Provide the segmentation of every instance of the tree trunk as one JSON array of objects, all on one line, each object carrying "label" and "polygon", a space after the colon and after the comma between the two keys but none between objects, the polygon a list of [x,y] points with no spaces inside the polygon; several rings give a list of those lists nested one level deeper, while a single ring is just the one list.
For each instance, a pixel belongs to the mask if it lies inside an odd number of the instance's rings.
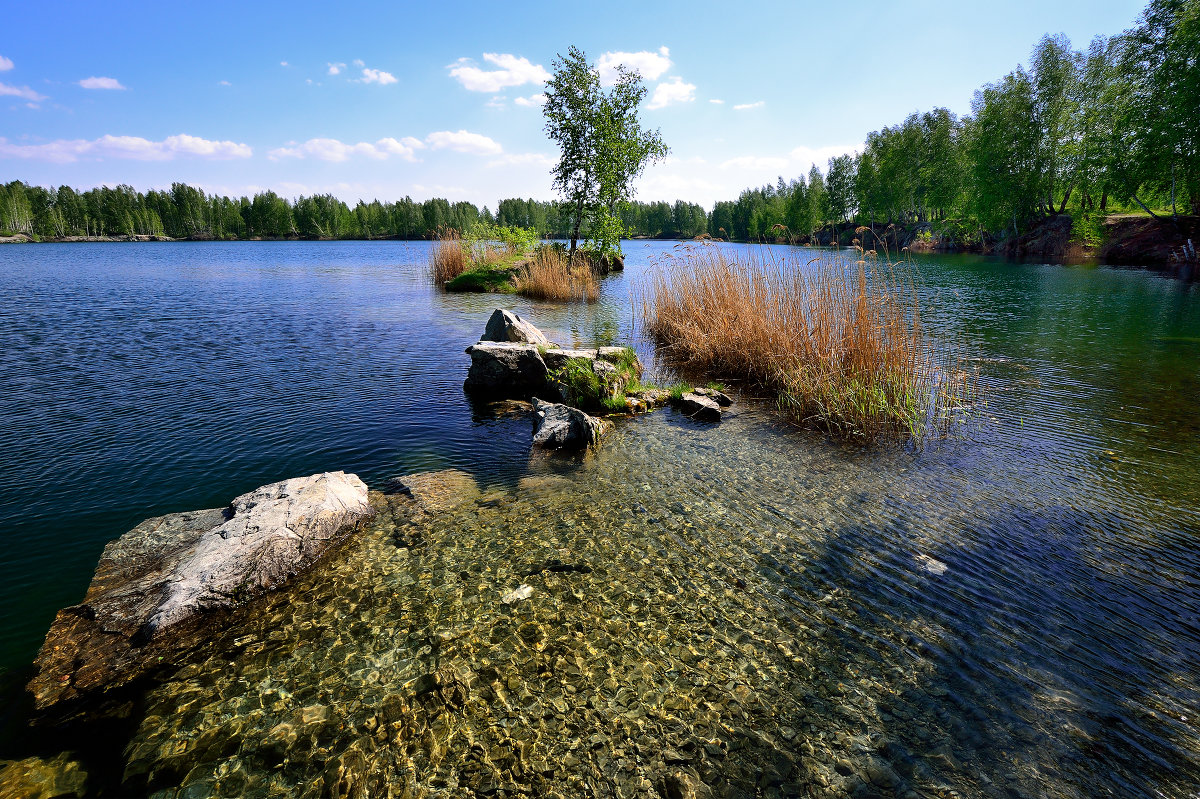
[{"label": "tree trunk", "polygon": [[1158,219],[1159,217],[1152,211],[1139,199],[1135,193],[1133,197],[1136,203],[1152,217]]},{"label": "tree trunk", "polygon": [[568,268],[573,267],[573,261],[577,247],[577,243],[581,226],[583,210],[583,199],[581,198],[577,201],[574,225],[571,237],[568,261]]},{"label": "tree trunk", "polygon": [[1058,211],[1060,215],[1064,213],[1070,196],[1073,190],[1073,185],[1070,185],[1064,195],[1063,199]]}]

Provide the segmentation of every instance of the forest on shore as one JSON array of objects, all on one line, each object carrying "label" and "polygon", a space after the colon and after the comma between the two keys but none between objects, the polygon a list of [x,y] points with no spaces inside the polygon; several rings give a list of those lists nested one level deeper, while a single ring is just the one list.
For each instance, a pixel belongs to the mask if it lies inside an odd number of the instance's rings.
[{"label": "forest on shore", "polygon": [[[1064,35],[1046,36],[1034,47],[1028,64],[977,90],[970,115],[960,117],[943,107],[917,114],[868,134],[863,152],[833,157],[823,169],[814,164],[807,174],[744,191],[736,200],[718,201],[710,211],[688,202],[625,202],[617,209],[627,237],[682,238],[708,237],[739,241],[784,241],[851,244],[860,227],[905,229],[908,237],[944,249],[990,249],[1065,216],[1071,240],[1097,246],[1105,237],[1105,217],[1121,212],[1174,218],[1200,210],[1200,0],[1152,0],[1132,29],[1111,37],[1098,37],[1078,51]],[[177,182],[167,190],[138,191],[127,185],[78,191],[69,187],[45,188],[14,181],[0,187],[0,233],[42,239],[143,236],[181,239],[420,239],[450,228],[465,232],[483,222],[532,229],[545,238],[562,238],[570,233],[570,217],[556,202],[514,198],[501,200],[495,209],[442,199],[359,202],[353,207],[331,194],[286,199],[271,191],[234,199]]]}]

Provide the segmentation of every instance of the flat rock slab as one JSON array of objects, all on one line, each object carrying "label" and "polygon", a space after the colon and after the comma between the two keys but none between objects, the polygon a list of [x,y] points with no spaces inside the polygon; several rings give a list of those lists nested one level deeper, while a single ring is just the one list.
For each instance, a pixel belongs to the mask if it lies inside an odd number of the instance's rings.
[{"label": "flat rock slab", "polygon": [[148,671],[152,665],[194,645],[194,634],[212,613],[232,608],[278,587],[313,564],[332,546],[373,513],[365,484],[354,474],[330,472],[273,483],[239,497],[227,508],[175,514],[148,519],[106,547],[83,603],[59,611],[34,664],[38,671],[28,686],[39,710],[89,692],[125,684]]}]

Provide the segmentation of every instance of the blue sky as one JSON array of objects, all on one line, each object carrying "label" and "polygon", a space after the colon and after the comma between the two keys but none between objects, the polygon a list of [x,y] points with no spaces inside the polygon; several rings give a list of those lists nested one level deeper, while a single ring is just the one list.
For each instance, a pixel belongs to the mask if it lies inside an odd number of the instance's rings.
[{"label": "blue sky", "polygon": [[494,206],[503,196],[553,197],[548,173],[556,152],[544,134],[538,97],[555,55],[574,44],[605,65],[621,60],[641,69],[650,93],[642,119],[673,148],[669,161],[650,168],[639,184],[638,199],[690,200],[706,205],[782,175],[791,179],[834,155],[860,148],[868,132],[935,105],[968,114],[973,91],[1023,63],[1042,34],[1064,32],[1079,49],[1097,34],[1112,35],[1133,25],[1144,4],[1123,0],[1045,2],[767,3],[567,3],[481,3],[10,3],[0,35],[0,180],[87,187],[128,183],[143,190],[182,181],[234,196],[271,188],[286,196],[330,192],[346,200],[444,197]]}]

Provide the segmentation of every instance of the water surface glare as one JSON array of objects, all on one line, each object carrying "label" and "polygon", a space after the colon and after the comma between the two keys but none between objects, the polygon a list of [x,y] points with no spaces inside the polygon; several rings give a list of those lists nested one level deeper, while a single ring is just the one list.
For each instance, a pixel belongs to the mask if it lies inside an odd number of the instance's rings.
[{"label": "water surface glare", "polygon": [[[147,516],[217,505],[266,482],[327,469],[355,471],[375,488],[393,474],[452,469],[463,486],[452,506],[424,515],[393,499],[364,533],[216,643],[201,662],[182,664],[142,696],[105,772],[87,751],[5,741],[0,759],[0,794],[22,768],[53,782],[160,796],[431,795],[685,796],[703,782],[718,796],[1195,796],[1200,789],[1200,416],[1200,289],[1135,270],[1007,264],[979,258],[923,258],[922,312],[935,335],[965,343],[976,358],[987,400],[963,438],[924,448],[847,449],[781,422],[769,404],[745,395],[720,425],[696,425],[668,410],[622,423],[599,452],[577,462],[530,453],[528,422],[483,416],[461,394],[469,345],[499,302],[530,318],[563,344],[632,340],[635,291],[645,273],[680,250],[670,244],[629,242],[627,272],[604,280],[601,302],[589,308],[432,291],[424,277],[426,244],[358,242],[13,246],[0,248],[0,537],[0,669],[20,681],[57,608],[80,600],[103,545]],[[531,598],[508,607],[499,598],[524,582]],[[572,572],[539,569],[553,560],[582,568]]]}]

